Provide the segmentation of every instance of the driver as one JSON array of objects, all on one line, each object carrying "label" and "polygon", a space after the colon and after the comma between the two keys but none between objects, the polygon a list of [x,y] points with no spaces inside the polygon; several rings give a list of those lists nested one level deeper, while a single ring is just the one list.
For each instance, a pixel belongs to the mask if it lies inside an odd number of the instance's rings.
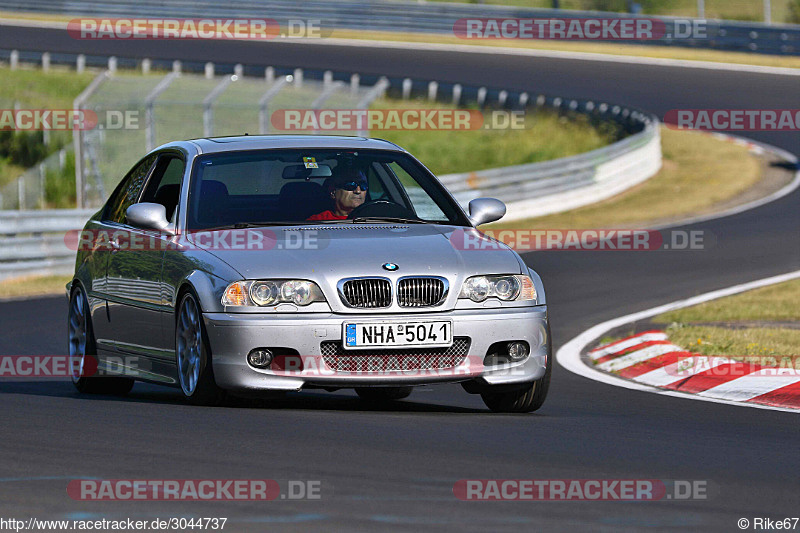
[{"label": "driver", "polygon": [[359,170],[348,168],[341,171],[332,178],[328,186],[328,191],[334,202],[333,208],[311,216],[307,220],[311,221],[318,220],[341,220],[346,219],[353,210],[364,203],[368,187],[367,179],[363,172]]}]

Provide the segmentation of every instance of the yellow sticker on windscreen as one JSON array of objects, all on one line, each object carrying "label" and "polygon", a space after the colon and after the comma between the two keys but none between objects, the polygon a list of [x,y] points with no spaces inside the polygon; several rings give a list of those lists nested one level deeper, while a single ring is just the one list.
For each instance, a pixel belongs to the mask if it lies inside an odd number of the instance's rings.
[{"label": "yellow sticker on windscreen", "polygon": [[303,157],[303,160],[305,168],[309,169],[314,168],[318,168],[318,164],[316,162],[314,157]]}]

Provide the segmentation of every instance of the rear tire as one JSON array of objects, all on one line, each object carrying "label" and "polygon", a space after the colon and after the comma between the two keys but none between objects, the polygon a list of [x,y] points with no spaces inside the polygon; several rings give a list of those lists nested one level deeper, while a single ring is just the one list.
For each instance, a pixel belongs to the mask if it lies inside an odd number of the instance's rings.
[{"label": "rear tire", "polygon": [[130,392],[134,384],[134,380],[130,378],[116,377],[95,377],[84,375],[96,371],[97,359],[96,341],[94,337],[88,300],[81,286],[76,286],[71,292],[68,320],[68,338],[72,383],[80,393],[91,394],[124,395]]},{"label": "rear tire", "polygon": [[371,387],[355,388],[357,395],[364,400],[374,402],[387,402],[400,400],[408,397],[412,391],[412,387]]},{"label": "rear tire", "polygon": [[185,292],[181,298],[176,317],[176,338],[175,342],[176,362],[181,389],[186,400],[195,405],[212,406],[219,405],[224,400],[225,392],[216,385],[213,373],[213,366],[211,362],[211,353],[205,330],[201,311],[196,298],[191,292]]},{"label": "rear tire", "polygon": [[512,390],[506,390],[495,392],[490,387],[481,392],[481,397],[488,408],[494,412],[513,413],[524,413],[536,411],[543,405],[548,393],[553,364],[552,357],[552,346],[549,323],[546,330],[547,338],[547,354],[545,374],[539,379],[532,382],[527,386]]}]

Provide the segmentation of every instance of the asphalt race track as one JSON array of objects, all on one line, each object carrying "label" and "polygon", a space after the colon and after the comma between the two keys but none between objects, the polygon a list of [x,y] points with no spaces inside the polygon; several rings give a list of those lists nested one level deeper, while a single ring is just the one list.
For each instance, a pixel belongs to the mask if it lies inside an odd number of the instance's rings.
[{"label": "asphalt race track", "polygon": [[[617,388],[581,378],[555,366],[549,398],[541,411],[526,416],[490,414],[478,397],[465,394],[458,385],[418,389],[410,398],[387,410],[371,410],[350,392],[297,394],[273,405],[246,404],[222,408],[197,408],[184,405],[176,391],[138,384],[127,399],[77,396],[69,382],[0,382],[3,436],[0,442],[0,516],[140,518],[187,516],[228,517],[230,531],[286,528],[489,531],[736,530],[738,518],[799,516],[800,496],[797,419],[793,414],[693,401]],[[796,109],[799,78],[765,74],[483,54],[407,51],[287,43],[75,41],[59,30],[1,27],[0,48],[55,51],[327,69],[432,79],[624,103],[660,114],[674,108]],[[741,214],[691,226],[714,236],[715,244],[705,251],[613,252],[538,252],[525,258],[543,277],[550,307],[555,347],[600,321],[692,295],[800,268],[800,190],[777,201]],[[232,479],[321,480],[322,500],[256,502],[77,502],[67,497],[67,481],[83,477],[110,479]],[[644,502],[461,502],[451,491],[457,479],[704,479],[709,487],[707,500]],[[3,355],[65,353],[67,301],[62,297],[0,304]],[[800,154],[800,132],[752,133],[750,137]]]}]

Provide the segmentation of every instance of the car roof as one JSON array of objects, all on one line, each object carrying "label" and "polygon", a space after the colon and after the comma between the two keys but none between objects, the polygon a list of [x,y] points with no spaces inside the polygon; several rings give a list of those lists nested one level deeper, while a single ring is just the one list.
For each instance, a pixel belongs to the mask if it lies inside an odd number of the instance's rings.
[{"label": "car roof", "polygon": [[248,150],[281,149],[373,149],[378,149],[396,151],[406,151],[395,144],[385,140],[351,136],[303,135],[243,135],[241,136],[215,137],[194,139],[190,141],[198,147],[202,153],[211,153]]}]

